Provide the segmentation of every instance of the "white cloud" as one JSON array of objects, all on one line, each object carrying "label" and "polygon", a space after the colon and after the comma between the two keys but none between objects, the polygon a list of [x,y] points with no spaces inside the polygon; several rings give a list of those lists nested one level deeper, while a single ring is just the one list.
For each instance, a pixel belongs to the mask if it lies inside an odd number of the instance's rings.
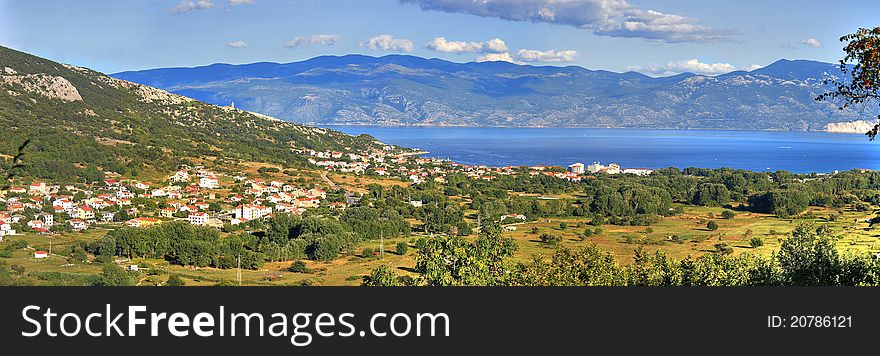
[{"label": "white cloud", "polygon": [[567,63],[576,61],[579,56],[579,52],[572,50],[560,50],[562,51],[551,50],[543,51],[522,49],[517,52],[516,59],[520,61],[527,62],[561,63]]},{"label": "white cloud", "polygon": [[232,6],[241,5],[251,4],[254,3],[254,0],[229,0],[229,4]]},{"label": "white cloud", "polygon": [[412,52],[414,47],[412,41],[405,39],[399,39],[389,35],[380,35],[369,38],[366,42],[360,44],[368,49],[375,50],[393,51],[408,52]]},{"label": "white cloud", "polygon": [[816,48],[818,48],[822,47],[822,43],[818,40],[814,38],[809,38],[801,41],[802,44],[808,46]]},{"label": "white cloud", "polygon": [[704,75],[719,75],[737,70],[736,67],[728,63],[703,63],[696,59],[690,59],[676,62],[671,62],[664,64],[651,64],[644,66],[633,66],[627,67],[627,70],[635,71],[650,75],[661,76],[669,76],[687,72]]},{"label": "white cloud", "polygon": [[184,0],[170,10],[173,13],[184,13],[195,10],[200,10],[213,8],[215,5],[212,0],[200,0],[196,1],[188,0]]},{"label": "white cloud", "polygon": [[744,69],[748,71],[753,71],[764,67],[764,66],[757,64],[753,64],[747,68]]},{"label": "white cloud", "polygon": [[296,48],[309,46],[316,45],[335,45],[341,43],[341,36],[337,35],[319,34],[320,35],[303,36],[299,36],[295,37],[289,41],[284,45],[287,48]]},{"label": "white cloud", "polygon": [[233,48],[242,48],[247,47],[247,44],[243,41],[236,41],[232,42],[228,42],[226,45]]},{"label": "white cloud", "polygon": [[508,51],[506,43],[502,40],[498,38],[491,39],[487,41],[481,42],[450,41],[443,37],[437,37],[426,45],[426,48],[435,51],[447,53],[455,53],[459,54],[464,53],[489,53],[500,54]]},{"label": "white cloud", "polygon": [[500,61],[513,63],[517,63],[510,55],[507,51],[503,53],[487,53],[483,55],[477,57],[475,61],[478,62],[491,62]]},{"label": "white cloud", "polygon": [[453,13],[462,13],[485,17],[491,17],[514,21],[528,21],[572,26],[593,31],[597,35],[605,36],[637,38],[666,42],[710,42],[730,39],[735,31],[715,29],[701,25],[699,20],[694,18],[644,9],[630,4],[625,0],[399,0],[403,3],[417,4],[424,10],[432,10]]}]

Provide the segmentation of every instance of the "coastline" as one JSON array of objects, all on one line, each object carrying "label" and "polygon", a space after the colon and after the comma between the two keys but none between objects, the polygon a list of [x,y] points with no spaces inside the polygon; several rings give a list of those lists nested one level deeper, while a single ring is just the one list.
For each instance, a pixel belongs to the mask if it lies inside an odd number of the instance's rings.
[{"label": "coastline", "polygon": [[482,128],[505,129],[598,129],[621,130],[653,130],[676,131],[720,131],[743,132],[789,132],[812,133],[824,133],[858,135],[863,135],[867,132],[834,130],[825,129],[821,130],[796,130],[774,129],[746,129],[724,128],[685,128],[651,127],[611,126],[506,126],[476,125],[426,125],[416,124],[394,125],[366,124],[333,124],[311,123],[302,123],[302,124],[320,128],[349,127],[353,128],[357,127],[376,128],[434,128],[438,129],[455,128],[461,129],[466,128],[478,129]]}]

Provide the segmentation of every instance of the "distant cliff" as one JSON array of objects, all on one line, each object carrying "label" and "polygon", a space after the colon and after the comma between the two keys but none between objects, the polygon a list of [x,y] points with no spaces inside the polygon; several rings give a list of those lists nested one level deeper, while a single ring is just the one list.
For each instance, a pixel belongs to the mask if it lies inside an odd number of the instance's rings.
[{"label": "distant cliff", "polygon": [[752,72],[738,71],[716,76],[705,76],[686,73],[670,77],[654,78],[635,72],[619,73],[575,67],[544,67],[520,65],[505,62],[455,63],[442,60],[398,55],[379,57],[350,55],[341,57],[327,56],[288,64],[260,63],[241,65],[217,64],[203,67],[158,69],[119,73],[115,77],[156,87],[217,105],[227,105],[234,100],[238,107],[295,122],[315,124],[539,127],[543,126],[602,127],[752,129],[825,131],[827,124],[857,120],[862,116],[850,110],[839,111],[833,103],[814,101],[815,97],[829,89],[823,85],[823,79],[838,75],[839,69],[833,64],[800,60],[781,60]]},{"label": "distant cliff", "polygon": [[873,128],[876,124],[878,123],[874,121],[858,120],[857,121],[845,122],[841,122],[829,123],[826,127],[826,131],[830,132],[841,133],[859,133],[863,134],[867,132]]}]

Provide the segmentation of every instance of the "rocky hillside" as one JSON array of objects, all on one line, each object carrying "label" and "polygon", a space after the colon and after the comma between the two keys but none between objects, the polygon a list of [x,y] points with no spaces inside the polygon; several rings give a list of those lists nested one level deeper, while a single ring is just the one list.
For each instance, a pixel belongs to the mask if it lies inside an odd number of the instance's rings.
[{"label": "rocky hillside", "polygon": [[392,55],[378,58],[358,55],[339,57],[326,56],[288,64],[260,63],[244,65],[219,64],[193,68],[174,68],[118,73],[116,77],[157,87],[211,103],[225,105],[233,101],[240,107],[295,122],[330,124],[508,126],[571,126],[604,127],[759,129],[790,130],[824,130],[827,123],[853,121],[861,118],[857,112],[837,110],[834,104],[817,102],[813,99],[824,91],[822,80],[839,72],[834,65],[818,62],[781,60],[766,67],[749,72],[739,71],[717,76],[686,74],[662,78],[653,78],[635,72],[617,73],[574,67],[542,67],[518,65],[504,62],[460,63],[409,56]]},{"label": "rocky hillside", "polygon": [[9,160],[22,142],[29,141],[23,174],[52,180],[78,180],[96,176],[105,171],[134,175],[147,171],[161,171],[173,169],[181,160],[194,158],[212,161],[252,161],[285,163],[291,165],[304,161],[303,157],[295,153],[295,149],[371,150],[383,147],[370,136],[355,137],[334,131],[290,123],[241,110],[215,106],[150,87],[110,77],[88,69],[57,63],[0,46],[0,137],[0,167],[9,165]]}]

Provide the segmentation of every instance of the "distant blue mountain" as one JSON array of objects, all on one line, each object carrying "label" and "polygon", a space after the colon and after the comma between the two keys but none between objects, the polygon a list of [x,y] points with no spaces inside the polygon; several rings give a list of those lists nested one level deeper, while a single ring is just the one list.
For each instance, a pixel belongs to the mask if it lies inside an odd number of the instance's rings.
[{"label": "distant blue mountain", "polygon": [[824,130],[826,123],[858,120],[861,113],[837,110],[833,103],[817,102],[813,99],[826,90],[822,80],[840,74],[836,65],[804,60],[781,60],[752,72],[738,71],[716,76],[705,76],[686,73],[668,77],[654,78],[635,72],[618,73],[572,66],[564,67],[519,65],[505,62],[461,63],[403,55],[376,57],[360,55],[318,57],[304,61],[284,64],[265,62],[241,65],[217,64],[192,68],[169,68],[117,73],[115,77],[163,89],[213,104],[226,105],[234,101],[237,107],[295,122],[314,124],[507,126],[551,126]]}]

